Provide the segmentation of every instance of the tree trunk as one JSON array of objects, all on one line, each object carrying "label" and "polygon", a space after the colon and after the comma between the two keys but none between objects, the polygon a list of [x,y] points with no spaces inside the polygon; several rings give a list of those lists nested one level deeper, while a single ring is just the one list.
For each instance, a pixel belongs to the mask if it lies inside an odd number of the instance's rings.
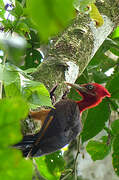
[{"label": "tree trunk", "polygon": [[119,8],[119,1],[117,0],[103,0],[105,1],[98,0],[97,2],[96,0],[96,5],[100,12],[104,20],[104,24],[100,27],[96,28],[95,24],[93,22],[87,14],[78,14],[77,16],[65,30],[58,36],[54,38],[52,38],[51,42],[47,50],[44,61],[41,64],[38,68],[37,71],[32,74],[33,78],[38,81],[43,82],[49,90],[55,85],[57,84],[59,85],[56,91],[57,101],[62,96],[63,92],[65,89],[64,81],[67,81],[71,83],[74,83],[79,75],[82,73],[96,52],[103,42],[118,24],[119,20],[119,16],[118,12]]}]

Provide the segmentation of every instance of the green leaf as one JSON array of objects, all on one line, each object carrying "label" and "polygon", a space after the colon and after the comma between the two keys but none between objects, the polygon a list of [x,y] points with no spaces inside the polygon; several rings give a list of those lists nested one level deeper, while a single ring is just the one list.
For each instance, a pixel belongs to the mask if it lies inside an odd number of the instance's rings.
[{"label": "green leaf", "polygon": [[24,97],[27,98],[28,101],[32,104],[39,106],[48,106],[52,107],[52,105],[49,93],[48,91],[42,83],[36,81],[26,80],[24,81],[24,85],[22,89]]},{"label": "green leaf", "polygon": [[4,65],[0,64],[0,80],[3,81],[4,84],[7,85],[8,85],[17,81],[17,82],[20,81],[20,77],[19,74],[14,67],[8,64]]},{"label": "green leaf", "polygon": [[65,163],[65,162],[61,154],[61,151],[57,151],[57,152],[50,154],[46,156],[43,156],[39,158],[35,159],[39,170],[41,175],[45,178],[49,180],[59,180],[60,176],[61,176],[61,172],[64,171]]},{"label": "green leaf", "polygon": [[113,152],[119,154],[119,135],[118,135],[114,138],[113,145]]},{"label": "green leaf", "polygon": [[76,101],[77,101],[81,100],[81,98],[76,90],[73,89],[75,88],[71,88],[69,95],[68,93],[68,98],[71,99],[75,100]]},{"label": "green leaf", "polygon": [[104,60],[102,61],[101,62],[100,66],[103,72],[105,72],[109,70],[110,68],[114,67],[115,63],[116,64],[115,60],[112,59],[105,55],[103,55],[102,59]]},{"label": "green leaf", "polygon": [[108,79],[108,78],[105,73],[104,75],[104,72],[100,71],[93,71],[93,78],[95,82],[100,84],[105,83]]},{"label": "green leaf", "polygon": [[107,82],[106,88],[109,89],[110,94],[111,92],[111,97],[114,98],[118,98],[119,100],[119,72],[118,72],[113,75],[112,76],[110,80],[109,82],[108,80],[108,84]]},{"label": "green leaf", "polygon": [[115,137],[113,143],[113,148],[112,161],[113,167],[115,172],[119,177],[119,135]]},{"label": "green leaf", "polygon": [[111,125],[111,128],[114,135],[115,135],[119,134],[119,119],[118,119],[114,121],[113,121]]},{"label": "green leaf", "polygon": [[[73,16],[73,0],[56,0],[58,1],[51,0],[47,1],[41,0],[27,0],[27,12],[28,14],[32,19],[37,28],[38,29],[42,39],[47,40],[49,36],[50,36],[56,33],[67,25],[69,21]],[[39,8],[40,6],[40,10],[39,12]],[[45,22],[44,20],[45,18]]]},{"label": "green leaf", "polygon": [[119,176],[119,153],[117,154],[118,153],[113,153],[112,156],[112,162],[115,173]]},{"label": "green leaf", "polygon": [[116,100],[111,98],[109,98],[108,101],[110,105],[112,110],[118,112],[118,105]]},{"label": "green leaf", "polygon": [[[15,97],[16,98],[8,98],[0,100],[0,130],[1,128],[0,135],[0,145],[0,164],[2,164],[2,168],[0,168],[0,174],[2,178],[3,176],[5,180],[10,179],[16,180],[16,176],[18,180],[27,179],[27,178],[31,179],[32,175],[32,165],[30,159],[29,161],[22,158],[22,155],[20,151],[10,148],[10,146],[14,144],[19,141],[20,141],[21,137],[21,131],[20,124],[20,120],[25,118],[27,116],[28,112],[28,107],[26,103],[23,99]],[[21,105],[22,103],[22,107]],[[24,170],[25,168],[25,172]]]},{"label": "green leaf", "polygon": [[37,67],[41,62],[42,57],[41,53],[37,50],[35,49],[31,49],[33,50],[27,51],[27,55],[25,59],[25,67],[28,68]]},{"label": "green leaf", "polygon": [[[32,179],[32,164],[31,160],[27,160],[23,158],[21,152],[18,152],[18,150],[8,148],[2,149],[0,147],[0,164],[2,164],[2,167],[0,169],[0,177],[4,177],[5,180],[15,180],[17,177],[17,180],[21,180],[25,179],[27,180],[28,178],[28,180]],[[2,137],[4,137],[3,135]]]},{"label": "green leaf", "polygon": [[[102,45],[100,47],[90,62],[88,66],[91,68],[97,66],[98,66],[103,62],[107,63],[106,62],[108,57],[103,54],[112,47],[118,47],[117,43],[114,41],[108,38],[109,39],[106,39]],[[103,66],[100,67],[103,68]]]},{"label": "green leaf", "polygon": [[109,118],[110,115],[109,106],[106,100],[102,100],[104,101],[97,106],[93,108],[88,110],[88,113],[86,119],[84,123],[83,129],[81,134],[82,140],[82,142],[86,141],[95,136],[104,128],[105,124],[105,123]]},{"label": "green leaf", "polygon": [[18,24],[17,22],[17,25],[14,30],[16,32],[20,32],[18,33],[23,32],[25,34],[26,33],[30,33],[30,29],[29,29],[28,25],[23,22],[19,22]]},{"label": "green leaf", "polygon": [[28,41],[31,45],[32,43],[32,47],[37,48],[41,47],[40,46],[40,39],[37,31],[36,30],[30,29],[30,40]]},{"label": "green leaf", "polygon": [[119,25],[114,31],[112,34],[111,38],[114,39],[115,38],[119,38]]},{"label": "green leaf", "polygon": [[[23,99],[15,97],[16,98],[6,99],[0,100],[0,129],[1,129],[0,133],[0,137],[2,137],[4,138],[0,138],[0,141],[1,147],[7,147],[5,146],[10,145],[16,143],[19,139],[20,141],[21,136],[21,132],[19,120],[23,119],[27,116],[28,112],[28,107],[26,103]],[[2,136],[5,135],[4,137]],[[22,103],[22,107],[21,105]]]},{"label": "green leaf", "polygon": [[36,71],[36,68],[30,68],[23,71],[27,74],[30,74]]},{"label": "green leaf", "polygon": [[0,9],[5,7],[3,0],[0,0]]},{"label": "green leaf", "polygon": [[52,174],[55,176],[58,176],[62,173],[60,172],[64,170],[65,162],[63,158],[62,153],[61,151],[57,151],[57,152],[50,154],[47,156],[46,157],[45,161],[50,172]]},{"label": "green leaf", "polygon": [[[77,77],[76,84],[83,84],[88,83],[88,74],[86,68],[85,70],[81,75],[78,79]],[[79,95],[79,93],[75,90],[73,89],[75,88],[71,88],[70,93],[68,93],[68,98],[70,99],[74,99],[72,100],[78,101],[82,99]]]},{"label": "green leaf", "polygon": [[13,22],[8,19],[7,21],[6,19],[2,21],[3,27],[4,25],[5,32],[13,28]]},{"label": "green leaf", "polygon": [[21,96],[21,92],[19,91],[21,91],[20,87],[21,89],[20,85],[20,81],[15,81],[15,82],[8,85],[4,85],[5,93],[6,97],[10,97]]},{"label": "green leaf", "polygon": [[119,46],[115,48],[110,48],[110,51],[117,56],[119,56]]},{"label": "green leaf", "polygon": [[97,141],[96,141],[90,140],[92,141],[89,141],[86,147],[87,152],[92,156],[90,157],[94,160],[92,161],[100,160],[104,159],[109,153],[109,146],[107,146],[107,144]]},{"label": "green leaf", "polygon": [[13,10],[9,12],[11,13],[9,14],[11,14],[16,17],[19,18],[21,15],[22,17],[23,11],[23,7],[21,3],[17,1],[15,1],[15,6]]},{"label": "green leaf", "polygon": [[[4,18],[5,10],[5,6],[3,0],[0,0],[0,18],[5,19]],[[1,22],[1,19],[0,20]]]}]

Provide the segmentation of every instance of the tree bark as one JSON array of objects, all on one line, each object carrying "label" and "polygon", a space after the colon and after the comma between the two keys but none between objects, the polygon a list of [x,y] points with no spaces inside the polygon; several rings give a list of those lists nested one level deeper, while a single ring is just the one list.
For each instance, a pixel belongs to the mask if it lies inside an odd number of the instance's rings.
[{"label": "tree bark", "polygon": [[77,16],[65,30],[61,34],[54,38],[52,38],[52,40],[48,49],[44,60],[34,73],[32,75],[35,81],[36,80],[44,83],[49,90],[55,85],[57,84],[59,85],[56,91],[56,96],[58,101],[62,95],[65,88],[64,81],[67,81],[71,83],[74,83],[79,75],[82,73],[96,52],[103,42],[107,37],[119,23],[119,16],[118,12],[119,8],[119,1],[117,0],[108,0],[100,1],[102,0],[97,0],[96,5],[100,12],[104,20],[104,24],[100,27],[96,28],[95,24],[93,22],[90,18],[88,14],[80,14],[80,12]]}]

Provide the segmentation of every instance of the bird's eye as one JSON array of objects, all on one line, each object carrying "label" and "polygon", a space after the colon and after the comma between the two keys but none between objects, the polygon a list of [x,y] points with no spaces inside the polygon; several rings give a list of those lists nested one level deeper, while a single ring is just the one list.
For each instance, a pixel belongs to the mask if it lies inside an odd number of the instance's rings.
[{"label": "bird's eye", "polygon": [[93,85],[89,84],[85,87],[89,90],[91,90],[95,87]]}]

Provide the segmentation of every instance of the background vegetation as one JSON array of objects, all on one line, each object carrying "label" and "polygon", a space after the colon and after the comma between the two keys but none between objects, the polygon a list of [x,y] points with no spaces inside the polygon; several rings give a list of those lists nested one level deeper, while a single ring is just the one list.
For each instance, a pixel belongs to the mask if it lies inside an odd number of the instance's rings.
[{"label": "background vegetation", "polygon": [[[119,177],[119,118],[112,120],[111,115],[115,112],[118,118],[119,112],[119,27],[116,28],[103,43],[89,63],[81,75],[77,80],[77,83],[81,83],[96,82],[100,84],[104,84],[111,94],[111,98],[103,100],[103,102],[98,106],[85,112],[82,117],[83,123],[83,130],[78,140],[78,147],[76,147],[76,142],[73,142],[65,153],[58,151],[50,155],[32,159],[24,159],[20,151],[11,148],[11,145],[17,143],[22,138],[20,120],[27,118],[29,110],[38,108],[40,106],[52,107],[49,93],[45,86],[40,82],[34,80],[32,74],[45,58],[40,48],[44,47],[47,48],[52,42],[52,37],[63,31],[76,16],[77,12],[73,5],[74,0],[41,1],[43,0],[16,0],[15,2],[11,1],[5,4],[2,0],[0,0],[0,70],[0,148],[0,178],[9,179],[16,179],[21,180],[26,179],[46,179],[51,180],[68,179],[83,179],[77,176],[77,157],[80,152],[78,148],[84,146],[94,161],[104,159],[108,154],[112,154],[112,162],[115,172]],[[92,20],[98,21],[98,26],[103,25],[102,18],[96,7],[94,7],[94,11],[90,13],[89,6],[95,0],[79,0],[80,5],[79,9],[81,14],[86,12]],[[76,99],[79,98],[75,92],[71,90],[68,97],[72,99]],[[104,129],[105,134],[97,140],[92,138]],[[76,158],[69,152],[73,151],[77,154]],[[110,68],[112,73],[109,73]]]}]

